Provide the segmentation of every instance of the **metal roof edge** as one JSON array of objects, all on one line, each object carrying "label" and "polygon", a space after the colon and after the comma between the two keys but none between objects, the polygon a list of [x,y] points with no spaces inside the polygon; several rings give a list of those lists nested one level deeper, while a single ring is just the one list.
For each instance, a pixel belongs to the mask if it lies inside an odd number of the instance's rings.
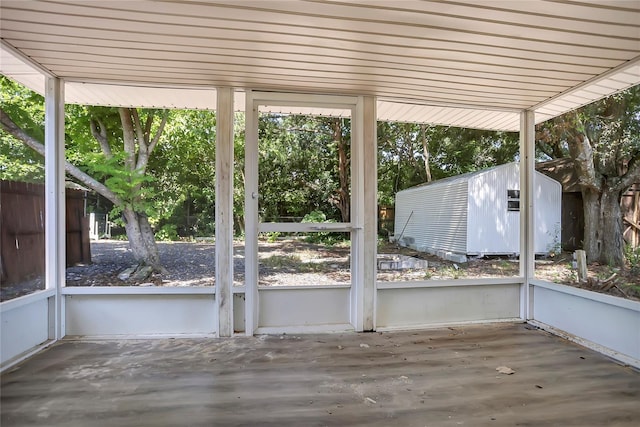
[{"label": "metal roof edge", "polygon": [[448,177],[421,184],[399,191],[398,193],[402,192],[426,187],[428,186],[433,187],[441,185],[449,184],[460,180],[464,180],[476,176],[501,168],[504,168],[512,166],[519,166],[519,162],[515,161],[506,163],[475,171],[468,172],[461,174]]},{"label": "metal roof edge", "polygon": [[[586,89],[591,86],[596,85],[609,79],[620,73],[622,73],[631,68],[636,66],[640,66],[640,55],[608,71],[571,88],[565,91],[547,99],[527,109],[535,112],[561,99]],[[637,81],[617,90],[593,99],[588,102],[582,104],[578,104],[574,107],[554,115],[545,113],[546,118],[536,123],[540,123],[591,103],[628,89],[639,84],[640,84],[640,74]]]}]

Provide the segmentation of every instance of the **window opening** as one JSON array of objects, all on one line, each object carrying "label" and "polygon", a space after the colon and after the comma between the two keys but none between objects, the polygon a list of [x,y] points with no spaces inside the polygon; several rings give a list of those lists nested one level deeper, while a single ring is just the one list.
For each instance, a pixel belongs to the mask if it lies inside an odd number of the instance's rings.
[{"label": "window opening", "polygon": [[520,210],[520,190],[507,190],[507,209],[508,211],[512,211],[519,212]]}]

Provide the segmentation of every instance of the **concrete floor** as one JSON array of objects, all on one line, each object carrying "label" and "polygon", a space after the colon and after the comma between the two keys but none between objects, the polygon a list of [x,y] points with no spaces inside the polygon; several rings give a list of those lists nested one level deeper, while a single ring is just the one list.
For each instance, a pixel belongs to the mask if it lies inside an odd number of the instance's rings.
[{"label": "concrete floor", "polygon": [[[1,376],[1,427],[20,426],[325,426],[365,425],[370,426],[640,426],[640,372],[614,363],[595,353],[526,325],[501,325],[461,327],[411,332],[245,337],[229,339],[177,339],[113,341],[70,341],[57,344]],[[495,370],[503,365],[516,371],[510,376]]]}]

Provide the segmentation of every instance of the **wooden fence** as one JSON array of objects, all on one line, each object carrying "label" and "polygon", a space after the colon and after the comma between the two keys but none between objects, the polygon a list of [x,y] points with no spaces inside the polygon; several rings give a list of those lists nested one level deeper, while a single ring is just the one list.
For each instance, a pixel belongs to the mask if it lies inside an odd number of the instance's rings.
[{"label": "wooden fence", "polygon": [[635,184],[622,196],[621,205],[623,216],[623,227],[625,240],[634,248],[640,247],[640,184]]},{"label": "wooden fence", "polygon": [[[0,274],[2,283],[14,283],[43,274],[45,269],[45,212],[44,185],[19,182],[0,181]],[[91,262],[88,219],[84,213],[84,191],[66,189],[66,265]]]}]

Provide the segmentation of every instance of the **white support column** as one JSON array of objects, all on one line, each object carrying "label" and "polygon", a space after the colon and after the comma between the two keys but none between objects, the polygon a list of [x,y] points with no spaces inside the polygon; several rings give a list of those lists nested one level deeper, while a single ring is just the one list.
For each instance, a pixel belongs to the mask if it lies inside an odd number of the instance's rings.
[{"label": "white support column", "polygon": [[65,282],[65,262],[66,258],[65,237],[65,162],[64,117],[64,84],[59,78],[47,77],[45,85],[45,279],[47,288],[56,290],[54,301],[54,323],[52,339],[61,339],[65,334],[65,323],[62,300],[61,288]]},{"label": "white support column", "polygon": [[531,317],[533,300],[529,282],[534,276],[534,262],[535,258],[534,247],[534,237],[535,233],[534,212],[533,182],[535,170],[535,119],[533,111],[526,110],[521,113],[520,136],[520,275],[524,277],[524,283],[521,290],[521,300],[520,315],[525,321]]},{"label": "white support column", "polygon": [[217,88],[216,121],[216,203],[215,207],[216,225],[215,270],[216,301],[218,313],[218,337],[231,337],[234,331],[233,318],[233,182],[234,142],[233,136],[234,128],[234,92],[232,88]]},{"label": "white support column", "polygon": [[377,276],[377,225],[378,215],[377,192],[377,128],[376,97],[363,97],[363,124],[362,128],[363,140],[363,162],[364,169],[363,183],[364,191],[364,234],[363,309],[363,328],[366,332],[375,329],[376,286]]},{"label": "white support column", "polygon": [[245,287],[245,334],[251,337],[258,325],[258,291],[257,287],[258,279],[258,161],[258,109],[254,104],[252,91],[247,89],[245,108]]},{"label": "white support column", "polygon": [[351,129],[351,220],[352,228],[351,239],[351,269],[350,320],[356,331],[360,332],[364,330],[364,255],[365,251],[364,230],[364,167],[363,162],[364,130],[364,97],[359,97],[356,105],[352,112]]}]

